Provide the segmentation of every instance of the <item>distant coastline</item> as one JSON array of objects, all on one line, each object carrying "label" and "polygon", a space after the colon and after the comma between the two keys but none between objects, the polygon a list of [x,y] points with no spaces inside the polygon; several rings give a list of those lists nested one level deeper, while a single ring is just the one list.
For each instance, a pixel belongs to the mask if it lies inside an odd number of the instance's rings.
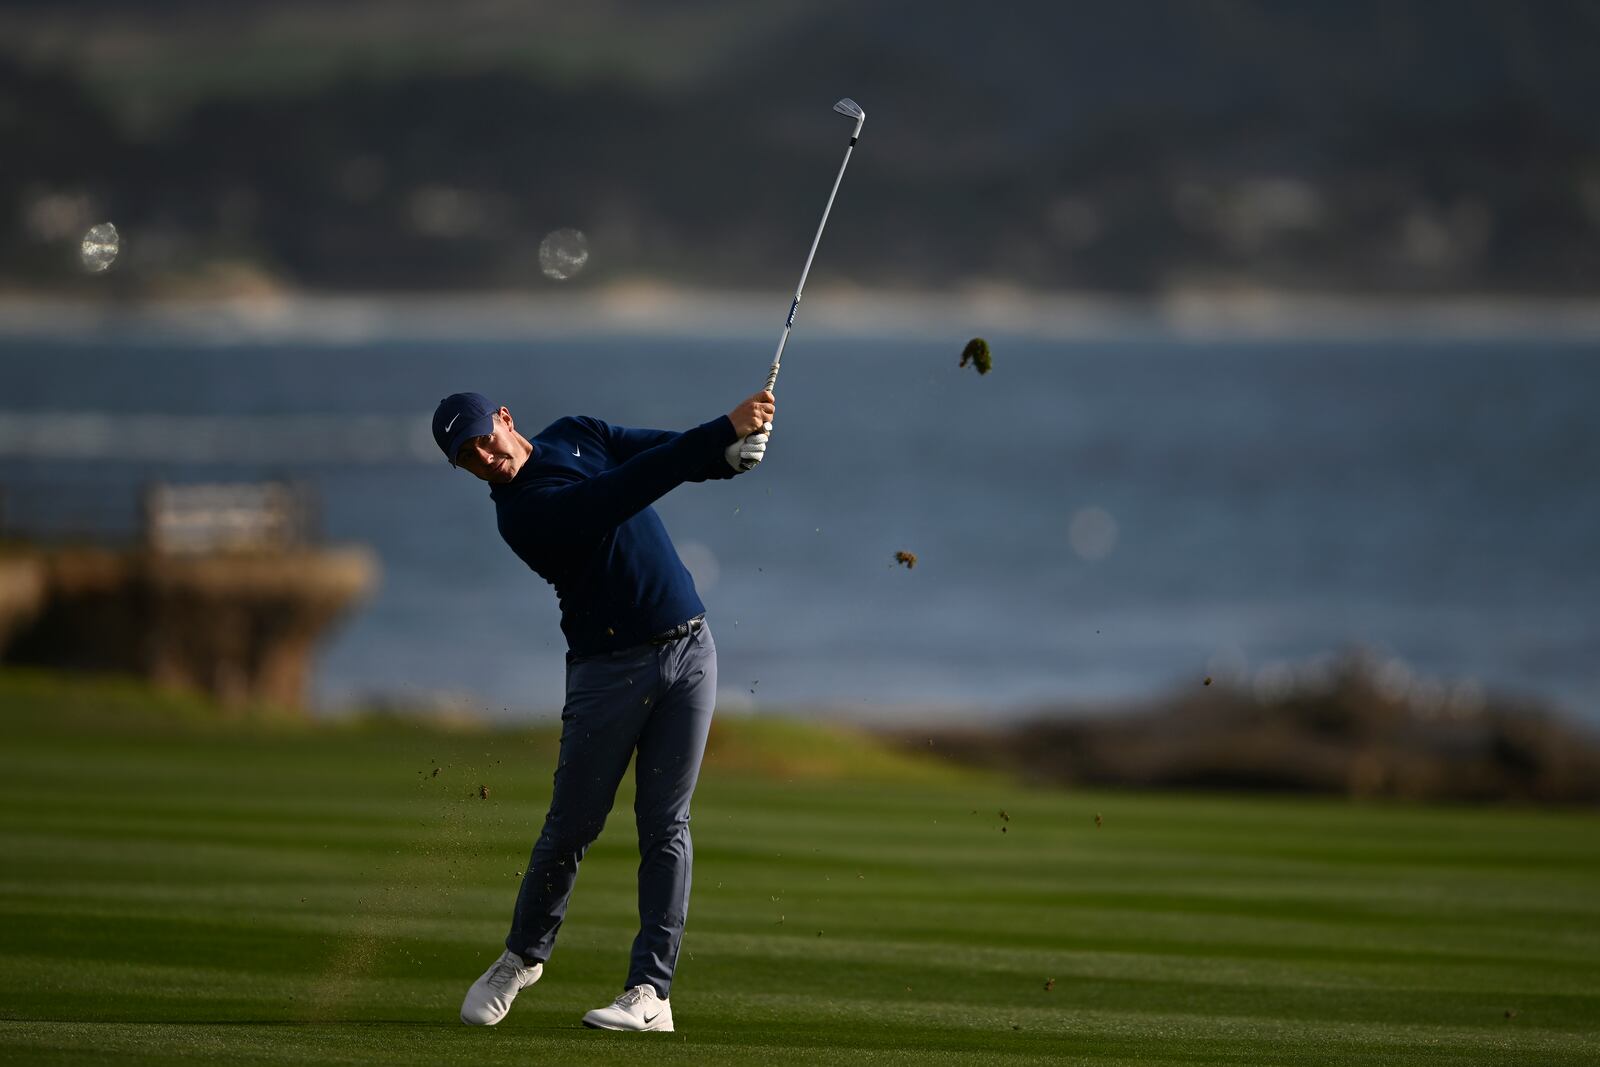
[{"label": "distant coastline", "polygon": [[[131,302],[18,292],[0,294],[0,341],[98,339],[120,334],[134,341],[215,344],[295,341],[339,345],[398,339],[417,341],[507,341],[586,335],[774,339],[781,329],[790,293],[774,291],[713,291],[639,282],[557,292],[316,294],[275,292]],[[1051,293],[994,285],[939,292],[876,291],[819,286],[806,294],[796,325],[801,331],[824,336],[934,338],[991,333],[1068,341],[1137,339],[1248,340],[1482,339],[1532,337],[1600,341],[1600,300],[1468,294],[1434,298],[1379,298],[1248,289],[1185,289],[1143,299],[1070,292]]]}]

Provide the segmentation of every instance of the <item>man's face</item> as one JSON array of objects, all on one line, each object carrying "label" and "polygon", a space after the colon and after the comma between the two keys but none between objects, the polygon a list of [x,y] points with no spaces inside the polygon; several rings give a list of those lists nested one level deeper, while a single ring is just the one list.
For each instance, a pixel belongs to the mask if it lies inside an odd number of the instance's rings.
[{"label": "man's face", "polygon": [[519,444],[508,408],[502,407],[494,414],[494,429],[491,434],[472,438],[462,444],[455,460],[457,465],[484,481],[498,484],[510,482],[514,478],[522,463]]}]

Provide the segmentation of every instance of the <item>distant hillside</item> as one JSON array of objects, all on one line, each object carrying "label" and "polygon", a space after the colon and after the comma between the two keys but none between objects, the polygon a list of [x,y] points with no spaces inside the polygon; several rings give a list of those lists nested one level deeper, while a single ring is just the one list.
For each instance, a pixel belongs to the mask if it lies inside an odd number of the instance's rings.
[{"label": "distant hillside", "polygon": [[592,5],[458,3],[448,29],[424,3],[271,4],[10,4],[0,18],[0,139],[10,148],[0,190],[0,286],[72,286],[72,242],[88,223],[112,218],[127,237],[126,256],[100,289],[139,293],[260,285],[328,289],[515,288],[544,284],[534,252],[546,231],[571,225],[588,233],[593,258],[579,285],[637,276],[711,286],[792,286],[841,150],[846,126],[827,107],[847,93],[870,115],[816,277],[876,286],[937,288],[977,281],[1142,294],[1195,285],[1379,292],[1588,293],[1600,271],[1600,66],[1591,62],[1600,4],[1154,1],[1092,7],[1025,1],[983,10],[951,3]]}]

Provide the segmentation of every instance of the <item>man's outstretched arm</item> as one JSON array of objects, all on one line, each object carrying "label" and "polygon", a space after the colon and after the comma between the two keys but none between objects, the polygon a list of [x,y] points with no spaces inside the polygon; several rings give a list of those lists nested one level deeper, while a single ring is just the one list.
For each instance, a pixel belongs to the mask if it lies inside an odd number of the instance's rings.
[{"label": "man's outstretched arm", "polygon": [[[622,427],[596,420],[591,420],[592,427],[606,442],[610,455],[619,462],[626,462],[638,455],[653,448],[669,443],[682,435],[677,431]],[[704,469],[684,479],[689,482],[731,478],[737,473],[731,465],[718,458],[707,463]]]},{"label": "man's outstretched arm", "polygon": [[[750,468],[740,461],[750,457],[758,464],[763,457],[771,427],[770,416],[775,407],[771,393],[764,392],[750,398],[766,405],[763,409],[767,417],[759,432],[741,437],[724,450],[723,462],[711,461],[704,470],[683,479],[692,482],[728,479]],[[642,452],[669,442],[680,435],[677,431],[621,427],[588,417],[579,418],[606,442],[611,456],[619,462],[626,462]]]},{"label": "man's outstretched arm", "polygon": [[622,523],[683,482],[696,479],[712,461],[722,461],[724,451],[769,421],[774,408],[765,392],[747,399],[728,414],[679,434],[669,434],[665,441],[641,452],[616,467],[573,485],[530,493],[530,503],[566,536],[577,538],[598,535]]}]

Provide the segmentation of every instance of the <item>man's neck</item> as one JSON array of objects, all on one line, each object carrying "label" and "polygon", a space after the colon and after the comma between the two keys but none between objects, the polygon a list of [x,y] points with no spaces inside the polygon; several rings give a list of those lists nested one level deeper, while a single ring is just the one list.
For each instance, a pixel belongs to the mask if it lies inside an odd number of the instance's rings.
[{"label": "man's neck", "polygon": [[522,468],[532,457],[535,451],[535,447],[532,442],[522,435],[514,431],[515,443],[518,450],[516,457],[516,468],[513,472],[513,476],[521,472]]}]

